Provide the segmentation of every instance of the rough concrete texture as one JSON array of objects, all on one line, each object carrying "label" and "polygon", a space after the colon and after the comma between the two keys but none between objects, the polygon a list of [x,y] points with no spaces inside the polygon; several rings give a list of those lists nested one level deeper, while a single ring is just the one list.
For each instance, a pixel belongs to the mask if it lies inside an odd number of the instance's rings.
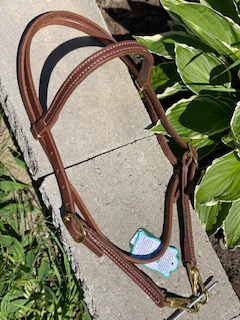
[{"label": "rough concrete texture", "polygon": [[[142,112],[136,113],[144,109],[139,103],[138,95],[123,65],[120,61],[115,60],[110,62],[90,76],[82,83],[70,98],[53,129],[54,135],[65,165],[70,166],[94,156],[148,135],[143,129],[148,123],[148,117]],[[7,1],[3,1],[0,8],[2,24],[1,43],[3,43],[1,63],[2,68],[1,75],[1,91],[9,85],[14,94],[11,98],[13,109],[9,103],[6,111],[17,137],[18,141],[26,156],[26,160],[32,175],[36,179],[53,171],[44,154],[32,137],[29,131],[29,126],[24,127],[20,125],[28,122],[26,113],[19,110],[22,105],[17,83],[16,72],[16,61],[19,42],[26,25],[35,17],[41,13],[57,9],[62,10],[70,10],[85,16],[106,27],[94,0],[88,0],[83,3],[79,1],[21,1],[21,4],[15,3],[8,4]],[[51,26],[40,31],[33,40],[31,60],[33,68],[33,76],[38,91],[40,79],[42,79],[39,95],[43,105],[49,104],[67,75],[85,58],[98,49],[99,44],[77,31],[64,27]],[[75,140],[75,136],[79,137],[77,149],[71,147]],[[1,93],[8,101],[9,91]],[[49,80],[49,89],[47,93],[45,89]],[[121,77],[124,87],[118,82]],[[106,94],[109,99],[106,104]],[[123,94],[125,98],[121,104]],[[138,121],[135,120],[138,113]]]},{"label": "rough concrete texture", "polygon": [[[147,229],[157,236],[161,233],[164,191],[171,171],[170,167],[163,157],[154,137],[150,137],[119,149],[68,169],[68,174],[88,207],[106,235],[116,244],[129,251],[129,240],[138,228],[142,227]],[[79,277],[87,288],[86,300],[91,302],[91,312],[96,311],[96,319],[145,319],[149,320],[158,319],[167,319],[173,311],[167,308],[159,310],[149,298],[131,281],[106,257],[98,259],[83,246],[75,244],[64,230],[64,238],[66,242],[74,265],[78,264]],[[219,282],[218,286],[210,295],[210,302],[201,308],[200,312],[196,315],[184,315],[183,319],[232,319],[239,314],[239,302],[235,295],[223,269],[204,232],[196,215],[193,214],[193,225],[196,244],[196,255],[204,280],[212,276]],[[191,293],[186,274],[181,262],[177,271],[170,278],[165,279],[157,274],[142,267],[149,276],[153,278],[160,287],[166,288],[170,291],[187,296]],[[53,176],[46,178],[40,190],[46,197],[48,202],[56,208],[61,208],[61,203],[58,194],[55,178]],[[171,244],[179,248],[178,221],[175,219]],[[58,209],[54,213],[55,219],[60,222]],[[232,308],[227,307],[231,302]]]},{"label": "rough concrete texture", "polygon": [[[105,233],[115,243],[123,248],[128,249],[129,240],[138,227],[144,227],[157,236],[161,234],[164,192],[172,170],[159,148],[155,138],[143,129],[150,124],[142,104],[122,62],[114,60],[93,74],[80,86],[69,100],[53,129],[53,133],[62,156],[70,178]],[[111,319],[132,319],[140,320],[167,319],[174,310],[160,309],[106,257],[99,259],[82,245],[75,244],[62,224],[60,217],[61,200],[55,178],[51,173],[52,169],[38,143],[32,137],[29,131],[29,122],[18,89],[16,73],[16,61],[18,45],[23,31],[28,22],[41,13],[52,10],[69,10],[83,15],[106,27],[94,0],[76,1],[66,1],[62,0],[48,1],[25,0],[10,3],[5,0],[1,2],[0,38],[2,45],[0,55],[0,99],[34,179],[43,178],[41,189],[43,199],[48,207],[51,207],[56,226],[60,226],[67,251],[78,276],[83,285],[86,302],[94,319],[106,320]],[[33,42],[31,59],[36,86],[38,90],[42,68],[44,80],[41,84],[40,98],[43,104],[48,103],[68,73],[90,53],[97,49],[96,43],[73,30],[53,27],[41,31]],[[193,214],[193,225],[196,244],[196,253],[199,266],[204,280],[211,276],[220,283],[210,295],[210,302],[202,308],[197,315],[184,315],[181,319],[214,319],[225,320],[236,319],[240,313],[239,302],[195,214]],[[185,270],[180,262],[179,268],[170,278],[166,279],[153,272],[141,267],[158,285],[176,293],[188,296],[190,292]],[[178,231],[178,223],[175,221],[171,244],[179,248]],[[44,89],[50,76],[48,95]],[[51,69],[55,66],[53,73],[50,78]]]}]

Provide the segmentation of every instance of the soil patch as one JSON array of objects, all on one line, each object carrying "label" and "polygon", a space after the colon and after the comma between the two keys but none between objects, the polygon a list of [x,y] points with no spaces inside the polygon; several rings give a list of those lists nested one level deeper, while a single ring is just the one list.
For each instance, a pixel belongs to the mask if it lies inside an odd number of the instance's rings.
[{"label": "soil patch", "polygon": [[[96,0],[96,1],[111,32],[117,40],[132,39],[132,35],[151,35],[163,32],[168,30],[167,21],[169,17],[165,10],[161,6],[158,0],[111,0]],[[229,251],[222,246],[223,240],[222,233],[218,231],[218,234],[211,237],[210,240],[216,253],[222,264],[235,291],[240,299],[240,247],[234,251]]]}]

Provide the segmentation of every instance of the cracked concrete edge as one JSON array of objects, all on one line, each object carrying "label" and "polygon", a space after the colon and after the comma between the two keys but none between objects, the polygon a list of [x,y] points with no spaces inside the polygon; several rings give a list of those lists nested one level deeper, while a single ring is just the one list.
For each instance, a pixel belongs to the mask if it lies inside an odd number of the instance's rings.
[{"label": "cracked concrete edge", "polygon": [[2,107],[7,118],[14,136],[24,156],[24,159],[33,178],[38,170],[38,164],[37,160],[34,155],[27,136],[20,121],[19,120],[14,106],[9,98],[7,91],[4,86],[0,76],[0,103]]},{"label": "cracked concrete edge", "polygon": [[[52,217],[54,226],[62,232],[61,237],[62,243],[69,260],[72,268],[75,272],[76,277],[80,283],[84,296],[84,300],[93,319],[97,320],[99,318],[97,314],[96,308],[94,307],[93,298],[91,292],[86,283],[82,280],[83,278],[80,271],[80,268],[78,268],[76,260],[73,256],[71,251],[71,247],[66,239],[69,238],[69,233],[63,234],[65,228],[61,228],[61,221],[59,213],[55,212],[52,207],[50,201],[44,188],[39,187],[40,194],[44,203],[50,212]],[[4,112],[7,117],[12,130],[17,142],[21,145],[21,149],[24,155],[25,162],[27,163],[29,169],[32,174],[35,172],[36,164],[33,159],[34,158],[30,152],[31,148],[28,144],[28,139],[23,133],[23,129],[17,118],[13,105],[9,101],[7,93],[0,79],[0,104],[2,105]]]},{"label": "cracked concrete edge", "polygon": [[[41,194],[42,200],[50,212],[52,217],[54,226],[59,230],[61,230],[61,238],[65,251],[66,252],[72,268],[75,272],[76,277],[80,283],[83,291],[84,297],[83,297],[86,304],[89,312],[94,320],[98,320],[99,318],[95,306],[94,308],[93,298],[91,294],[91,291],[88,287],[85,281],[82,280],[83,278],[77,264],[77,260],[73,257],[72,253],[71,248],[67,239],[70,238],[68,232],[64,232],[65,228],[61,228],[62,221],[60,217],[59,212],[55,212],[51,205],[50,201],[44,188],[39,187],[39,190]],[[8,120],[14,136],[21,150],[24,155],[24,159],[26,163],[31,174],[34,175],[37,167],[38,167],[36,160],[29,145],[27,136],[24,134],[24,130],[18,119],[14,108],[8,97],[7,91],[4,87],[0,77],[0,103]]]}]

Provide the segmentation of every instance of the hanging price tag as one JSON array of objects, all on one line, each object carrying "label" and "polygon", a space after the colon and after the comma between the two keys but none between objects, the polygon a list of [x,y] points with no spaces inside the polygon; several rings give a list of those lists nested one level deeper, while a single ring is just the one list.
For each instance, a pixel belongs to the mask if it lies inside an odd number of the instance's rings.
[{"label": "hanging price tag", "polygon": [[[153,253],[156,249],[160,246],[161,242],[159,238],[156,238],[144,230],[143,229],[139,229],[130,241],[131,250],[131,254],[136,255],[145,255]],[[179,261],[179,251],[174,247],[169,246],[164,255],[160,259],[148,264],[143,265],[154,271],[161,273],[164,277],[168,277],[177,269]]]}]

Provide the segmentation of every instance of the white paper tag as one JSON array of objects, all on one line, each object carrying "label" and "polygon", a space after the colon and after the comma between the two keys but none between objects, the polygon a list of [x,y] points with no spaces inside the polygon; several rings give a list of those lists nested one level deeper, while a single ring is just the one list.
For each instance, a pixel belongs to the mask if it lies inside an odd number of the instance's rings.
[{"label": "white paper tag", "polygon": [[[160,239],[156,238],[142,229],[139,229],[130,241],[131,249],[131,254],[136,255],[144,255],[153,253],[157,249],[161,243]],[[177,269],[179,261],[179,251],[174,247],[169,246],[164,255],[160,259],[148,264],[143,265],[154,271],[161,273],[164,277],[168,277]]]}]

